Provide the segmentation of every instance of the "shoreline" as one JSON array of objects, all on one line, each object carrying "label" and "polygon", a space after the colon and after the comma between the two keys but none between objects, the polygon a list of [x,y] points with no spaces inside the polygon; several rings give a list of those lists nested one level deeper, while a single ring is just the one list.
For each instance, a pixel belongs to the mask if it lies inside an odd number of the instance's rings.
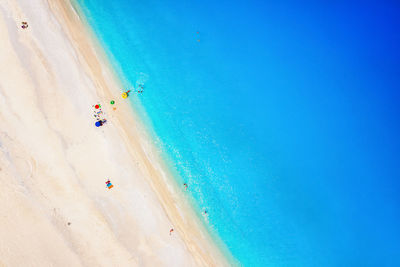
[{"label": "shoreline", "polygon": [[[121,85],[102,48],[74,9],[70,1],[31,0],[2,0],[0,6],[0,59],[3,63],[0,67],[0,180],[3,186],[0,196],[0,223],[5,230],[0,232],[0,266],[231,266],[228,258],[214,241],[184,197],[169,171],[130,103],[121,99]],[[103,116],[108,122],[103,126],[95,128],[96,116],[94,105],[102,104]],[[115,106],[109,104],[111,99],[115,100]],[[108,180],[112,182],[113,188],[108,187]]]},{"label": "shoreline", "polygon": [[[166,213],[181,235],[187,247],[199,266],[229,266],[233,264],[238,264],[218,236],[212,236],[201,219],[199,214],[195,213],[190,199],[184,196],[166,163],[152,143],[147,128],[132,108],[131,103],[127,102],[118,107],[118,112],[113,116],[113,120],[118,122],[112,125],[117,127],[130,153],[139,156],[144,165],[141,169],[148,176],[152,187],[163,206]],[[98,82],[97,86],[99,95],[103,94],[102,97],[104,101],[120,95],[123,82],[119,78],[118,74],[114,70],[109,58],[86,19],[80,6],[75,0],[71,0],[71,3],[60,1],[47,1],[54,13],[58,7],[67,26],[71,40],[74,40],[74,47],[84,59],[88,69],[91,73],[92,78]],[[125,117],[121,114],[130,114]],[[134,138],[139,137],[139,142]],[[68,9],[73,12],[68,13]],[[80,32],[80,28],[85,30]]]}]

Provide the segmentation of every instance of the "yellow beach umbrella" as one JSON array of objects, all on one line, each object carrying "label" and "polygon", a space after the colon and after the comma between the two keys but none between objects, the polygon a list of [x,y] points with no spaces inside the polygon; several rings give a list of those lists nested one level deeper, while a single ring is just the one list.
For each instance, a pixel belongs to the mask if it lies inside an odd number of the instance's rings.
[{"label": "yellow beach umbrella", "polygon": [[122,94],[122,98],[126,99],[128,96],[129,95],[125,92],[123,93]]}]

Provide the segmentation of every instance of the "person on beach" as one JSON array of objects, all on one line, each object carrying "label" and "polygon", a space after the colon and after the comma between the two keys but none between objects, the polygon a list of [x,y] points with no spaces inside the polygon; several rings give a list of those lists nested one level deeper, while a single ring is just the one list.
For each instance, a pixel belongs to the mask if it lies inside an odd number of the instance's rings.
[{"label": "person on beach", "polygon": [[169,233],[171,236],[171,233],[175,230],[171,228]]},{"label": "person on beach", "polygon": [[102,119],[104,120],[99,120],[95,123],[96,127],[99,127],[104,125],[107,121],[106,119]]},{"label": "person on beach", "polygon": [[185,189],[186,191],[188,187],[188,186],[185,182],[183,185],[184,185]]}]

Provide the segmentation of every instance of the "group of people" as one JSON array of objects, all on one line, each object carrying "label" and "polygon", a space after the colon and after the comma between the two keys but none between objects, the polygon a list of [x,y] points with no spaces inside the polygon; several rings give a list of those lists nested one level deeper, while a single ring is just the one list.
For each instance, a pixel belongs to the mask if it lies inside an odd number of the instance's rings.
[{"label": "group of people", "polygon": [[[103,116],[104,114],[101,108],[101,104],[97,104],[92,106],[94,109],[94,116],[96,119],[96,123],[94,124],[98,127],[102,126],[107,121]],[[137,92],[139,93],[143,93],[144,86],[142,85],[144,84],[140,84],[139,83]],[[108,189],[111,189],[113,186],[109,179],[105,182]],[[189,184],[185,183],[183,185],[186,191],[188,189],[188,185]],[[208,214],[207,210],[204,210],[203,212],[205,216],[208,216]],[[170,236],[174,230],[172,227],[169,232]],[[109,103],[112,105],[116,102],[113,100]],[[124,93],[126,94],[127,96],[130,91],[130,90]]]},{"label": "group of people", "polygon": [[[206,218],[207,221],[208,218],[208,211],[209,210],[205,209],[204,208],[203,213]],[[183,185],[185,189],[186,191],[188,187],[187,183],[184,183]],[[172,227],[169,232],[169,235],[171,235],[174,230]]]},{"label": "group of people", "polygon": [[[144,85],[142,84],[138,84],[137,89],[133,89],[139,94],[143,93],[144,87]],[[131,90],[128,90],[122,93],[122,98],[125,99],[129,97],[129,92],[130,94]]]},{"label": "group of people", "polygon": [[[188,189],[188,185],[189,184],[185,183],[183,185],[186,191]],[[205,216],[208,216],[208,211],[207,210],[203,210],[205,211],[203,212]]]},{"label": "group of people", "polygon": [[138,87],[137,93],[138,92],[139,93],[143,93],[144,85],[143,84],[139,84]]},{"label": "group of people", "polygon": [[92,106],[94,109],[94,116],[96,119],[95,126],[98,127],[99,127],[105,124],[108,121],[104,118],[103,114],[104,115],[103,111],[102,111],[100,103]]},{"label": "group of people", "polygon": [[24,21],[23,20],[21,27],[23,29],[29,28],[28,27],[28,23]]}]

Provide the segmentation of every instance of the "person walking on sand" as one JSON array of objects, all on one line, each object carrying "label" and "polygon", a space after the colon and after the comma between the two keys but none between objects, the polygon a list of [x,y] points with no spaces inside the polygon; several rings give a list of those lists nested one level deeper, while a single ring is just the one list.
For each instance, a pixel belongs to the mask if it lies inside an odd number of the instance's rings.
[{"label": "person walking on sand", "polygon": [[171,234],[171,233],[175,230],[171,228],[169,234],[170,236]]}]

